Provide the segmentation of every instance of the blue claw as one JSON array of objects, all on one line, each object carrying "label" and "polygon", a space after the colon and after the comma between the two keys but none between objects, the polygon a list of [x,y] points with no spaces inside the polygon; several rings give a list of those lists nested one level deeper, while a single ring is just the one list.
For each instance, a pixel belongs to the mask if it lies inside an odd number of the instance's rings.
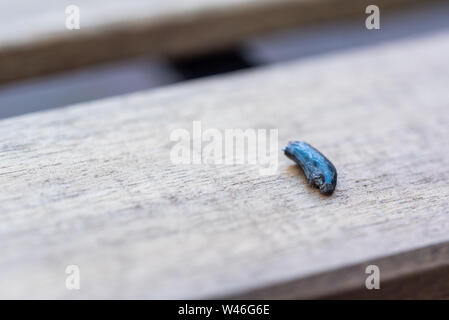
[{"label": "blue claw", "polygon": [[319,188],[321,193],[327,195],[331,195],[335,189],[337,181],[337,172],[335,166],[322,154],[316,149],[305,142],[299,141],[290,141],[287,146],[283,150],[285,155],[297,163],[302,169],[309,183],[314,187]]}]

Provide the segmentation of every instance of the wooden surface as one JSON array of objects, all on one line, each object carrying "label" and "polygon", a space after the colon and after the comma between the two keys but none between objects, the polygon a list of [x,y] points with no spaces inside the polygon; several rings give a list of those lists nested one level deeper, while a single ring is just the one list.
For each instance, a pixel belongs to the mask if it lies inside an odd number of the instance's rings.
[{"label": "wooden surface", "polygon": [[[449,80],[449,30],[444,29],[416,37],[306,58],[302,60],[105,100],[0,121],[0,298],[197,298],[210,297],[303,298],[332,296],[362,288],[365,281],[365,265],[377,263],[381,271],[381,287],[389,281],[444,268],[449,265],[449,139],[448,86]],[[309,187],[299,169],[279,151],[279,174],[263,177],[254,166],[172,165],[169,156],[173,143],[168,138],[176,127],[191,130],[192,120],[201,120],[204,128],[279,128],[279,150],[290,138],[309,141],[331,159],[338,171],[338,184],[334,196],[326,197]],[[65,267],[74,264],[81,269],[81,290],[66,290]],[[449,284],[441,281],[441,273],[425,282],[428,286],[438,284],[442,297]]]},{"label": "wooden surface", "polygon": [[[253,35],[329,19],[352,15],[359,16],[362,23],[365,18],[365,7],[372,2],[356,0],[190,0],[177,1],[147,0],[112,1],[102,0],[91,1],[87,0],[50,0],[42,1],[20,0],[0,1],[0,83],[32,76],[74,68],[94,63],[147,54],[158,55],[183,56],[235,44]],[[65,25],[66,17],[65,9],[67,5],[77,5],[80,10],[80,30],[67,30]],[[388,8],[420,1],[418,0],[379,0],[375,3],[380,6],[383,12]]]}]

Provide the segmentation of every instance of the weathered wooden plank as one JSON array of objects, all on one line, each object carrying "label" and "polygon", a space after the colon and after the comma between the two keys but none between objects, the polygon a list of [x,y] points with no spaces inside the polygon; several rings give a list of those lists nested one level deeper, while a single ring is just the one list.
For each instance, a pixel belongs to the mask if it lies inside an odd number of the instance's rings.
[{"label": "weathered wooden plank", "polygon": [[[35,1],[25,0],[9,0],[0,2],[0,82],[4,82],[81,66],[97,62],[106,61],[145,54],[178,56],[191,54],[235,44],[250,36],[261,33],[349,15],[357,15],[364,19],[364,9],[370,1],[348,0],[212,0],[165,1],[159,0],[144,1],[140,0],[116,1],[60,0]],[[77,5],[80,10],[80,30],[67,30],[65,21],[67,17],[65,10],[68,5]],[[419,0],[380,0],[375,3],[384,9],[414,2]]]},{"label": "weathered wooden plank", "polygon": [[[243,297],[321,297],[363,288],[366,263],[377,263],[381,269],[381,281],[405,278],[416,273],[442,269],[448,266],[449,188],[449,125],[447,85],[449,81],[449,31],[443,28],[439,33],[309,58],[303,60],[106,100],[0,121],[0,298],[189,298],[230,296]],[[191,130],[192,120],[201,120],[204,128],[279,128],[279,148],[290,139],[306,140],[321,150],[334,162],[339,174],[337,189],[333,196],[325,197],[309,187],[297,167],[279,151],[278,174],[261,177],[256,167],[247,165],[175,165],[170,162],[170,134],[176,127]],[[79,266],[81,273],[81,290],[66,290],[64,269],[71,264]]]}]

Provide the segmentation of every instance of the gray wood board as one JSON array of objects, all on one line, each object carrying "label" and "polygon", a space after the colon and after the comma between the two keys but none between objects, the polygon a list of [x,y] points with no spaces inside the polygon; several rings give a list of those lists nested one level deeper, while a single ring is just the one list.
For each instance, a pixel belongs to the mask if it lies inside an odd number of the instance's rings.
[{"label": "gray wood board", "polygon": [[[0,121],[0,298],[191,298],[214,297],[310,297],[323,296],[364,285],[364,264],[380,260],[381,279],[400,277],[418,271],[448,264],[449,190],[449,101],[447,87],[449,80],[449,33],[447,29],[413,38],[312,57],[301,60],[168,87]],[[170,133],[177,128],[191,129],[193,120],[201,120],[203,128],[279,129],[279,162],[277,175],[261,176],[255,165],[175,165],[170,162]],[[308,186],[302,173],[280,150],[291,139],[307,140],[331,159],[339,173],[337,191],[330,197],[324,197]],[[81,290],[66,290],[65,267],[74,264],[81,268]]]}]

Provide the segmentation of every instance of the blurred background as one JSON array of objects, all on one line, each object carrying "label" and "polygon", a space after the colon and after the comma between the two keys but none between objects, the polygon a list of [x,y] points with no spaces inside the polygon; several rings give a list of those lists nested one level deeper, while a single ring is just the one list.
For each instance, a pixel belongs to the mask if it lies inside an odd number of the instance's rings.
[{"label": "blurred background", "polygon": [[87,1],[46,0],[42,1],[22,0],[5,0],[0,3],[0,112],[0,119],[136,91],[159,87],[203,77],[212,76],[284,61],[325,54],[337,50],[350,50],[355,47],[375,45],[381,41],[390,41],[438,31],[449,27],[449,4],[445,1],[421,1],[405,0],[377,1],[381,16],[381,29],[369,31],[365,25],[367,14],[364,9],[372,2],[348,0],[337,1],[291,0],[185,0],[173,1],[151,0],[107,1],[103,0]]}]

